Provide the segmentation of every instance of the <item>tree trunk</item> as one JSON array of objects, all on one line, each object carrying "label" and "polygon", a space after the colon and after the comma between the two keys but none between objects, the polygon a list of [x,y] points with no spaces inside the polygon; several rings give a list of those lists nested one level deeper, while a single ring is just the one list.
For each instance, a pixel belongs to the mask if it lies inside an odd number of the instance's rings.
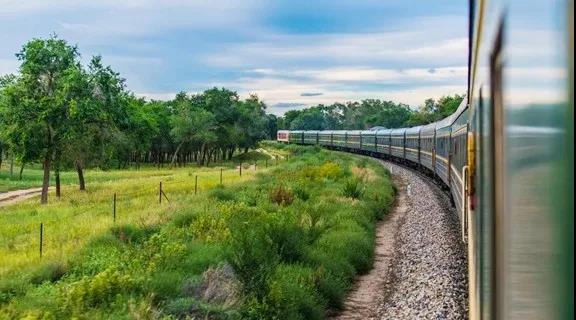
[{"label": "tree trunk", "polygon": [[19,173],[19,180],[23,180],[22,179],[23,172],[25,164],[24,161],[21,165],[21,167]]},{"label": "tree trunk", "polygon": [[55,176],[56,192],[56,197],[60,199],[61,195],[61,191],[60,176],[60,172],[59,168],[56,168],[55,172]]},{"label": "tree trunk", "polygon": [[83,173],[83,169],[81,165],[80,161],[75,161],[75,165],[78,176],[79,182],[79,190],[83,191],[87,190],[85,188],[85,182]]},{"label": "tree trunk", "polygon": [[14,157],[15,156],[11,155],[10,170],[10,175],[12,178],[13,174],[14,158]]},{"label": "tree trunk", "polygon": [[173,167],[177,157],[179,151],[184,143],[184,141],[182,141],[177,147],[173,155],[172,160],[170,166],[171,167]]},{"label": "tree trunk", "polygon": [[45,157],[43,165],[44,174],[43,175],[43,181],[41,197],[41,204],[47,204],[48,202],[48,190],[49,186],[51,159],[51,151],[49,151]]},{"label": "tree trunk", "polygon": [[206,154],[206,145],[204,142],[201,146],[200,152],[197,163],[199,164],[197,165],[204,165],[204,162]]}]

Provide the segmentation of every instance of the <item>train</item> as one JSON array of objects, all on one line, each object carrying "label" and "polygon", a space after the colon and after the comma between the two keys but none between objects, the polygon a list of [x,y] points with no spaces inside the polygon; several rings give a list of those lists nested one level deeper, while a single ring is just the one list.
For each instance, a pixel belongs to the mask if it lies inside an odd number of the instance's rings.
[{"label": "train", "polygon": [[574,178],[573,1],[532,1],[470,0],[468,39],[468,73],[465,98],[455,113],[437,122],[415,127],[372,130],[278,130],[277,140],[286,143],[313,145],[398,161],[427,173],[448,189],[456,207],[463,241],[468,253],[468,306],[470,319],[573,319],[574,231]]}]

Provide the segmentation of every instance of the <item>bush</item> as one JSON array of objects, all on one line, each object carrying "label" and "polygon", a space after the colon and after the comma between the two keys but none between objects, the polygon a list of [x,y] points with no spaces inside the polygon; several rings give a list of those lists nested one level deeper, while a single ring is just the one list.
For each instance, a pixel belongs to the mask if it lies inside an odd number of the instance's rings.
[{"label": "bush", "polygon": [[300,226],[286,218],[280,218],[270,223],[268,234],[276,249],[281,261],[291,263],[302,261],[305,255],[305,249],[307,244],[306,233]]},{"label": "bush", "polygon": [[271,190],[269,194],[269,198],[271,202],[281,205],[289,205],[293,202],[294,198],[294,196],[293,192],[289,189],[285,188],[283,185],[279,185]]},{"label": "bush", "polygon": [[196,217],[196,213],[191,211],[187,211],[177,215],[172,219],[174,226],[178,227],[179,228],[188,227],[193,222]]},{"label": "bush", "polygon": [[294,188],[294,193],[298,199],[303,200],[301,201],[306,201],[310,198],[310,194],[306,189],[306,188],[302,186],[298,186]]},{"label": "bush", "polygon": [[354,199],[358,199],[362,196],[363,192],[363,188],[362,184],[360,180],[356,178],[351,178],[346,181],[342,189],[343,195],[346,197]]},{"label": "bush", "polygon": [[32,275],[30,281],[33,284],[41,284],[45,282],[55,282],[61,279],[65,275],[68,270],[68,266],[62,262],[51,262],[42,266],[35,271]]},{"label": "bush", "polygon": [[286,265],[282,264],[277,267],[275,272],[269,282],[269,290],[266,301],[270,306],[272,313],[261,318],[292,319],[323,319],[324,315],[325,303],[316,290],[316,276],[311,268],[299,265]]},{"label": "bush", "polygon": [[236,196],[233,190],[228,189],[221,185],[218,185],[217,187],[210,191],[209,196],[211,198],[221,201],[234,201],[236,200]]},{"label": "bush", "polygon": [[153,234],[159,230],[159,228],[154,226],[137,227],[132,225],[126,224],[128,225],[114,226],[111,229],[111,233],[118,239],[122,242],[127,243],[141,243]]},{"label": "bush", "polygon": [[233,226],[229,227],[232,231],[231,243],[229,253],[227,260],[233,268],[241,284],[243,292],[248,295],[253,295],[259,299],[263,298],[266,294],[267,290],[267,280],[280,259],[273,241],[269,236],[266,223],[257,217],[253,217],[250,219],[232,219]]},{"label": "bush", "polygon": [[61,304],[65,309],[74,313],[81,313],[83,309],[105,305],[109,305],[114,302],[115,298],[120,294],[125,293],[137,288],[137,281],[129,275],[123,275],[117,270],[110,268],[92,277],[85,277],[69,286],[62,288],[60,299]]}]

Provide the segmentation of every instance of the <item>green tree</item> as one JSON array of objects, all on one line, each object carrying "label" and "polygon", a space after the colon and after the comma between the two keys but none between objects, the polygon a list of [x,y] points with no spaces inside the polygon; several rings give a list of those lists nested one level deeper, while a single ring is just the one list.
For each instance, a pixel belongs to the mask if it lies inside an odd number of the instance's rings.
[{"label": "green tree", "polygon": [[27,155],[33,154],[42,162],[44,171],[41,200],[43,204],[48,203],[48,191],[51,166],[57,151],[61,150],[67,128],[69,124],[70,111],[75,105],[75,97],[68,89],[70,82],[81,67],[79,61],[79,54],[77,48],[54,36],[48,39],[34,39],[27,43],[16,56],[21,62],[19,78],[5,89],[7,100],[3,115],[10,124],[8,135],[32,140],[37,139],[34,143],[27,143],[27,145],[39,146],[40,149],[33,152],[26,152]]},{"label": "green tree", "polygon": [[216,126],[216,122],[214,114],[206,110],[202,109],[181,108],[172,118],[171,121],[172,126],[171,135],[178,144],[175,150],[172,158],[171,165],[173,166],[179,151],[185,143],[197,143],[201,145],[200,151],[201,155],[198,159],[198,164],[204,164],[207,146],[211,142],[215,141],[217,137],[215,132]]}]

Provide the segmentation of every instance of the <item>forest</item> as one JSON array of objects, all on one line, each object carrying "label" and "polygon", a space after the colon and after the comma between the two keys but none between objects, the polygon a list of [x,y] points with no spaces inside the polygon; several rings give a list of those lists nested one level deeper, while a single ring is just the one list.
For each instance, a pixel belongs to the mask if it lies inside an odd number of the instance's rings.
[{"label": "forest", "polygon": [[321,130],[326,129],[365,129],[375,126],[391,128],[429,123],[449,115],[456,109],[463,97],[459,95],[442,97],[437,101],[429,99],[417,110],[411,109],[408,105],[375,99],[315,106],[300,110],[290,110],[280,117],[267,113],[267,105],[254,94],[242,100],[237,92],[224,88],[215,88],[192,94],[182,91],[169,101],[148,100],[138,97],[127,88],[125,79],[110,66],[105,65],[101,56],[93,56],[83,66],[79,48],[54,35],[45,39],[33,39],[26,43],[16,55],[20,65],[18,73],[0,76],[0,169],[4,160],[9,158],[12,176],[14,162],[19,167],[20,177],[26,165],[39,164],[43,169],[43,189],[41,203],[47,203],[50,174],[55,176],[56,197],[60,196],[60,171],[73,170],[77,173],[79,190],[86,190],[84,172],[86,168],[114,169],[139,168],[141,164],[173,167],[193,163],[205,165],[218,160],[230,160],[236,151],[246,152],[265,139],[274,139],[277,129]]},{"label": "forest", "polygon": [[366,99],[358,102],[335,103],[328,105],[320,105],[300,110],[288,110],[283,117],[278,119],[278,128],[294,130],[314,130],[367,129],[378,126],[388,128],[408,127],[422,125],[434,122],[446,117],[456,111],[464,96],[456,94],[452,96],[443,96],[437,100],[429,98],[416,110],[405,104],[375,99]]}]

